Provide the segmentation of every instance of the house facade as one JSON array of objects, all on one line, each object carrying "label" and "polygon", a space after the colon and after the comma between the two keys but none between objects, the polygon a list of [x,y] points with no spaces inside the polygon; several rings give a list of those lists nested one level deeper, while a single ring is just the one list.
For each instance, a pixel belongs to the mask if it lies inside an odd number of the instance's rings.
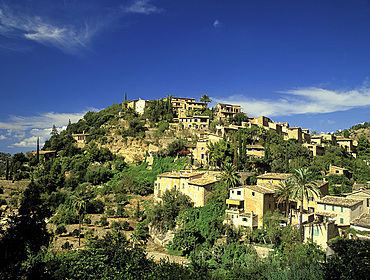
[{"label": "house facade", "polygon": [[226,120],[230,117],[242,112],[241,107],[242,106],[236,105],[226,104],[218,103],[215,107],[215,114],[214,116],[216,120]]},{"label": "house facade", "polygon": [[163,194],[168,190],[176,189],[180,192],[190,197],[195,207],[200,207],[206,205],[207,199],[210,193],[213,191],[215,184],[218,180],[215,176],[208,175],[206,172],[195,172],[191,170],[181,170],[179,171],[167,172],[157,176],[157,179],[154,184],[154,201],[159,202]]},{"label": "house facade", "polygon": [[363,210],[363,202],[362,200],[343,198],[344,197],[326,196],[317,201],[317,207],[316,214],[323,216],[328,220],[334,219],[336,225],[344,226],[345,225],[349,226],[351,221],[362,214]]}]

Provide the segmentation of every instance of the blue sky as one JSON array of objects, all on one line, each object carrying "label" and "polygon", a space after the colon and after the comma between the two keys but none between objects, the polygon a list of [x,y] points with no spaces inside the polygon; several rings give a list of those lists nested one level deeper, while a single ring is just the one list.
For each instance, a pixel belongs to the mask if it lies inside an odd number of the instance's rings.
[{"label": "blue sky", "polygon": [[213,101],[212,106],[219,102],[239,104],[249,116],[265,115],[276,121],[288,121],[291,125],[318,131],[329,132],[347,128],[355,124],[370,120],[370,1],[307,1],[191,0],[135,0],[125,1],[91,0],[87,1],[75,0],[54,1],[46,0],[1,0],[0,5],[0,151],[13,153],[35,150],[36,138],[47,139],[54,123],[60,130],[70,121],[75,122],[89,110],[97,110],[123,101],[125,91],[130,99],[154,99],[169,95],[198,98],[207,93]]}]

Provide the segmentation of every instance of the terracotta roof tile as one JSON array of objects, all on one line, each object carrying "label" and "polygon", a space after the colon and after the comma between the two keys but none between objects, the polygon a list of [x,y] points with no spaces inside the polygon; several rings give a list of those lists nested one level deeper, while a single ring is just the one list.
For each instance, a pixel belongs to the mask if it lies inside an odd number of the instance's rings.
[{"label": "terracotta roof tile", "polygon": [[335,205],[347,207],[351,207],[358,204],[362,202],[362,200],[355,199],[351,199],[340,197],[330,196],[326,196],[322,198],[316,203],[324,204]]},{"label": "terracotta roof tile", "polygon": [[370,214],[363,213],[358,217],[351,221],[353,222],[349,223],[352,225],[359,226],[363,227],[370,228]]}]

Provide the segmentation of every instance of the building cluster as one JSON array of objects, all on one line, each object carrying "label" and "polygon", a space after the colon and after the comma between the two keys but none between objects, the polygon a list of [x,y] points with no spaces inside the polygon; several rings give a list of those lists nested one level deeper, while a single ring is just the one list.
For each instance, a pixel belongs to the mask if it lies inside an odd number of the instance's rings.
[{"label": "building cluster", "polygon": [[[329,196],[329,188],[328,181],[312,181],[320,191],[320,197],[311,197],[304,201],[303,210],[303,230],[305,240],[311,239],[324,248],[327,248],[327,241],[339,235],[345,235],[348,228],[364,231],[370,231],[370,189],[360,189],[341,196]],[[299,225],[299,201],[289,200],[289,209],[284,201],[278,201],[276,194],[277,187],[283,181],[292,177],[292,174],[280,173],[266,173],[258,176],[256,185],[246,185],[229,190],[229,196],[225,203],[227,207],[225,215],[225,222],[235,227],[252,228],[261,228],[263,224],[263,217],[268,211],[273,212],[277,210],[288,218],[280,218],[283,224]],[[207,199],[213,190],[218,179],[215,173],[183,170],[164,173],[157,176],[154,189],[154,198],[156,202],[160,201],[163,194],[168,190],[176,189],[180,192],[187,195],[196,207],[203,206],[207,203]]]}]

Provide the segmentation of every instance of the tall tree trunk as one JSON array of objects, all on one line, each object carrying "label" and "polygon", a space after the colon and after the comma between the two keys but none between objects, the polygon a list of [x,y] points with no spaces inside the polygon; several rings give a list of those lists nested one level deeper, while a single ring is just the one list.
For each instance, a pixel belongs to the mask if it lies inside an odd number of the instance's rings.
[{"label": "tall tree trunk", "polygon": [[286,212],[285,215],[287,219],[289,215],[289,199],[286,199]]},{"label": "tall tree trunk", "polygon": [[300,242],[303,243],[303,198],[301,199],[300,214],[300,222],[299,227],[300,225],[299,229],[300,227],[299,234]]},{"label": "tall tree trunk", "polygon": [[80,248],[80,244],[81,232],[81,216],[83,215],[79,215],[79,238],[78,243],[79,241],[79,246]]}]

